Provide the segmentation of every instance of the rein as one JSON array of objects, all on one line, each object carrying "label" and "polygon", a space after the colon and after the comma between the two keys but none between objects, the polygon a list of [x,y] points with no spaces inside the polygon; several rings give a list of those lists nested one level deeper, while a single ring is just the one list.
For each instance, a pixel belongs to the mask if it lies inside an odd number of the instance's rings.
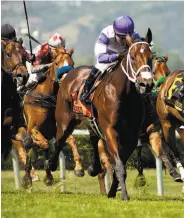
[{"label": "rein", "polygon": [[[149,65],[142,65],[137,71],[136,73],[132,66],[132,60],[131,62],[130,52],[133,47],[134,46],[138,44],[143,44],[150,45],[146,42],[135,42],[135,43],[131,45],[131,46],[128,50],[127,58],[126,67],[126,71],[122,63],[121,61],[121,66],[123,71],[129,80],[135,83],[136,83],[136,78],[137,76],[143,68],[148,68],[151,72],[151,69]],[[129,75],[128,71],[129,65],[132,73],[132,77]],[[143,48],[142,50],[144,50]],[[148,72],[147,73],[148,75]]]}]

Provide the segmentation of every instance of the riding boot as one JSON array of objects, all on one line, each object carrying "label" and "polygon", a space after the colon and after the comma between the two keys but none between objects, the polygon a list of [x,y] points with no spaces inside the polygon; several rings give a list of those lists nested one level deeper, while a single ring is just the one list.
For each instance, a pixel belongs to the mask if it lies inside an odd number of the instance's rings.
[{"label": "riding boot", "polygon": [[80,100],[86,104],[89,104],[90,102],[89,98],[90,94],[89,91],[90,93],[91,88],[92,88],[95,81],[96,81],[96,77],[100,71],[95,67],[93,65],[93,67],[89,75],[89,76],[86,81],[82,92],[80,98]]}]

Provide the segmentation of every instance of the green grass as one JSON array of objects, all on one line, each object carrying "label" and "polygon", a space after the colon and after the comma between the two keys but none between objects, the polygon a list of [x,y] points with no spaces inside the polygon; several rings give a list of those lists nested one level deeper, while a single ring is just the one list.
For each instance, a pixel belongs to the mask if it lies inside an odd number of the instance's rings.
[{"label": "green grass", "polygon": [[[109,218],[132,218],[155,217],[166,218],[175,217],[180,218],[184,218],[184,199],[181,193],[182,184],[178,183],[174,183],[169,175],[164,175],[164,197],[157,196],[155,170],[146,170],[145,175],[147,179],[148,185],[144,188],[137,190],[133,188],[134,181],[137,172],[134,170],[128,170],[128,177],[127,182],[128,190],[131,200],[127,202],[121,201],[121,195],[119,191],[116,199],[109,199],[104,195],[99,194],[99,190],[97,178],[91,178],[86,174],[84,178],[78,178],[74,176],[73,172],[66,172],[66,185],[67,193],[61,193],[60,191],[59,172],[58,171],[53,174],[56,181],[53,188],[49,188],[44,185],[42,181],[44,174],[43,170],[39,172],[41,179],[40,181],[33,183],[33,189],[31,193],[22,189],[18,191],[14,187],[14,183],[13,172],[8,171],[4,171],[1,173],[2,179],[2,201],[1,206],[2,214],[2,218],[61,218],[70,218],[85,217],[94,218],[98,217]],[[21,176],[24,174],[21,171]]]}]

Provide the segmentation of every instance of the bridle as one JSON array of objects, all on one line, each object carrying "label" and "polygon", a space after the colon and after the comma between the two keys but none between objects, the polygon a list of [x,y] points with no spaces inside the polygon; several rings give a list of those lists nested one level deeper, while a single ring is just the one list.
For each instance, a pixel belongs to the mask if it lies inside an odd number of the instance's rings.
[{"label": "bridle", "polygon": [[[18,59],[19,59],[19,64],[18,62],[15,66],[11,66],[9,59],[11,58],[11,54],[10,54],[6,52],[6,46],[11,42],[13,41],[8,41],[4,48],[3,47],[2,51],[4,54],[5,56],[6,54],[6,59],[4,56],[4,62],[5,60],[8,66],[8,68],[5,68],[3,65],[2,67],[6,72],[12,75],[14,76],[12,77],[17,77],[17,71],[20,66],[24,66],[25,67],[25,65],[23,63],[23,61],[21,61],[17,50],[16,51]],[[16,70],[14,74],[13,71],[15,70]]]},{"label": "bridle", "polygon": [[[122,60],[121,62],[121,66],[123,71],[127,77],[130,81],[136,83],[136,79],[138,75],[142,69],[147,68],[150,70],[150,72],[148,71],[144,72],[144,73],[147,77],[151,77],[150,76],[151,73],[151,69],[149,65],[143,65],[135,72],[134,68],[133,70],[132,62],[130,54],[131,49],[136,45],[139,44],[145,44],[149,46],[150,45],[146,42],[142,42],[143,41],[139,42],[136,42],[130,46],[129,50],[128,48],[127,58],[126,65],[126,70],[124,67],[122,63]],[[128,72],[129,67],[130,65],[131,74],[132,72],[132,77],[130,76]],[[143,50],[145,49],[141,48],[140,48],[140,53],[141,51],[141,50],[142,49],[142,52],[145,51]]]}]

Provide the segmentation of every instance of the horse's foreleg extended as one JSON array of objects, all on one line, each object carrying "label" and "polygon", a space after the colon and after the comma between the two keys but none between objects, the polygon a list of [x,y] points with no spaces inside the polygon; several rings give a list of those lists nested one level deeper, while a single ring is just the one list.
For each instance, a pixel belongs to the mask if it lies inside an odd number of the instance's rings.
[{"label": "horse's foreleg extended", "polygon": [[25,149],[28,150],[32,147],[33,141],[30,135],[27,133],[26,128],[22,127],[21,126],[18,130],[18,132],[15,137],[17,139],[15,140],[22,141]]},{"label": "horse's foreleg extended", "polygon": [[31,135],[34,143],[40,147],[42,149],[47,149],[48,147],[48,140],[46,139],[45,138],[39,130],[37,126],[34,126],[34,128],[32,128],[30,132],[31,132]]},{"label": "horse's foreleg extended", "polygon": [[76,145],[76,141],[74,137],[75,136],[70,135],[67,139],[66,142],[68,143],[72,150],[74,158],[75,163],[75,167],[74,172],[76,176],[80,177],[84,176],[85,173],[84,172],[83,166],[82,165],[81,158],[78,152],[77,146]]}]

